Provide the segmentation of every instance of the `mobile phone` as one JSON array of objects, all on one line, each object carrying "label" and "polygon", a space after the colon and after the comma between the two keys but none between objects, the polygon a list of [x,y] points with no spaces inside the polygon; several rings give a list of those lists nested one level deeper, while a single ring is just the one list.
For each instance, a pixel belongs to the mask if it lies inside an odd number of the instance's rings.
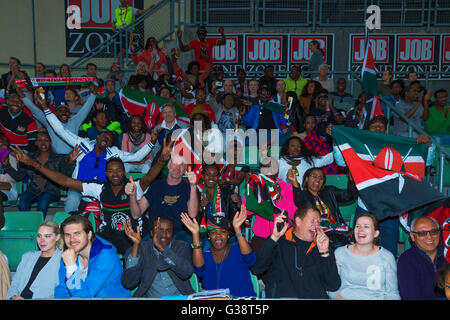
[{"label": "mobile phone", "polygon": [[218,87],[222,87],[223,85],[224,84],[220,81],[216,81],[216,86]]},{"label": "mobile phone", "polygon": [[284,216],[283,222],[279,223],[277,223],[277,227],[278,233],[279,231],[280,233],[283,228],[286,222],[287,224],[288,220],[288,216],[286,212],[287,211],[284,211],[280,214]]}]

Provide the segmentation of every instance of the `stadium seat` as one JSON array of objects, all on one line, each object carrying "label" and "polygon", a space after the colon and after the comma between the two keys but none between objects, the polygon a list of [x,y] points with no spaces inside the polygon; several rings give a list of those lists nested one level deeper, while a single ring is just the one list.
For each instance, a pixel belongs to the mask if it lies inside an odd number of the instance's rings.
[{"label": "stadium seat", "polygon": [[[355,213],[357,205],[357,201],[354,201],[350,203],[339,204],[339,208],[342,216],[346,222],[352,226]],[[340,175],[326,175],[326,186],[334,186],[340,189],[347,189],[348,177],[345,173]]]},{"label": "stadium seat", "polygon": [[250,272],[251,279],[253,286],[254,291],[255,291],[257,299],[258,298],[260,298],[260,288],[257,276]]},{"label": "stadium seat", "polygon": [[200,291],[199,287],[199,283],[198,278],[195,273],[193,273],[190,279],[190,281],[191,285],[194,290],[194,291],[198,293]]},{"label": "stadium seat", "polygon": [[9,232],[8,235],[0,235],[0,250],[5,254],[8,259],[8,264],[11,272],[15,272],[21,260],[23,254],[29,251],[33,251],[38,250],[37,243],[35,237],[31,233],[27,232],[21,232]]},{"label": "stadium seat", "polygon": [[43,213],[40,211],[4,211],[5,220],[5,224],[0,233],[7,231],[29,231],[36,232],[40,224],[44,221],[43,217]]},{"label": "stadium seat", "polygon": [[136,172],[128,172],[126,175],[127,180],[128,180],[130,175],[131,176],[133,177],[133,180],[137,180],[141,178],[145,175],[144,173]]},{"label": "stadium seat", "polygon": [[15,271],[20,261],[23,254],[28,251],[37,250],[36,237],[38,227],[43,221],[43,213],[40,211],[4,211],[5,219],[5,225],[0,232],[0,249],[8,258],[8,263],[11,271]]},{"label": "stadium seat", "polygon": [[[71,216],[69,213],[65,212],[56,212],[54,216],[53,221],[57,223],[59,225],[67,218]],[[94,214],[90,214],[88,218],[91,223],[92,223],[94,231],[94,233],[97,231]]]},{"label": "stadium seat", "polygon": [[326,177],[326,186],[334,186],[340,189],[347,189],[348,177],[346,174],[341,174],[337,175],[327,174]]}]

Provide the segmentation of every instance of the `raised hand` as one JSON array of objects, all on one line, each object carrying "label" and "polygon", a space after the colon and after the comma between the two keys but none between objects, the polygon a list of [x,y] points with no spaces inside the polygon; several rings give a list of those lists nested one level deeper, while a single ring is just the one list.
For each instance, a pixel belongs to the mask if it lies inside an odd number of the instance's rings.
[{"label": "raised hand", "polygon": [[199,234],[200,228],[200,227],[196,219],[195,218],[191,218],[187,213],[181,213],[181,220],[182,222],[186,227],[193,235],[195,234]]},{"label": "raised hand", "polygon": [[134,181],[132,176],[130,174],[129,181],[125,186],[125,193],[129,196],[136,196],[136,192],[137,188],[136,183]]},{"label": "raised hand", "polygon": [[10,146],[10,148],[14,151],[17,161],[18,161],[30,166],[33,162],[33,160],[18,147],[16,146]]},{"label": "raised hand", "polygon": [[325,252],[329,250],[329,239],[327,235],[325,233],[319,225],[316,229],[317,249],[318,247],[319,252]]},{"label": "raised hand", "polygon": [[242,224],[244,223],[247,218],[247,213],[246,206],[244,205],[242,205],[240,211],[237,211],[234,217],[233,218],[232,224],[234,229],[236,233],[240,233]]},{"label": "raised hand", "polygon": [[124,231],[127,236],[133,243],[137,245],[140,244],[141,240],[140,229],[138,225],[136,233],[131,226],[131,221],[129,220],[125,222],[123,226],[124,227]]},{"label": "raised hand", "polygon": [[154,144],[155,144],[160,133],[163,129],[162,127],[157,130],[152,130],[151,137],[151,143]]},{"label": "raised hand", "polygon": [[287,176],[286,176],[289,181],[293,186],[298,188],[299,186],[296,175],[295,174],[293,169],[291,168],[290,168],[287,173]]},{"label": "raised hand", "polygon": [[188,171],[187,173],[187,177],[189,182],[191,186],[195,186],[197,182],[197,178],[194,172],[192,171]]},{"label": "raised hand", "polygon": [[74,162],[82,153],[82,151],[79,145],[77,144],[71,151],[68,156],[68,161],[70,162]]},{"label": "raised hand", "polygon": [[178,30],[177,33],[176,32],[178,38],[181,38],[182,36],[182,30]]},{"label": "raised hand", "polygon": [[[270,237],[276,242],[284,235],[288,228],[288,223],[286,223],[284,219],[285,219],[284,215],[281,214],[275,218],[274,223],[274,227],[272,233]],[[280,230],[282,231],[278,231],[277,226],[278,223],[283,223],[284,225],[284,227]]]},{"label": "raised hand", "polygon": [[43,110],[49,109],[48,108],[47,103],[45,99],[41,97],[39,90],[35,90],[34,95],[34,99],[37,105]]},{"label": "raised hand", "polygon": [[90,84],[90,88],[89,88],[91,93],[95,95],[99,94],[98,93],[98,91],[99,87],[92,83]]},{"label": "raised hand", "polygon": [[162,160],[167,161],[171,158],[171,154],[173,149],[173,146],[175,142],[175,140],[171,141],[166,141],[166,138],[164,138],[163,144],[163,148],[160,157]]}]

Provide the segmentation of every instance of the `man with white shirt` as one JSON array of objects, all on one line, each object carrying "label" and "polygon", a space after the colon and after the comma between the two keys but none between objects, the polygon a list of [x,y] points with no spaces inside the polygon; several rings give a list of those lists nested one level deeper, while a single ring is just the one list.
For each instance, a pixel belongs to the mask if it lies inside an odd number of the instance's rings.
[{"label": "man with white shirt", "polygon": [[176,110],[174,106],[170,103],[166,103],[161,109],[161,113],[163,120],[163,122],[152,129],[157,132],[162,129],[159,133],[155,146],[152,151],[153,159],[155,159],[156,155],[161,148],[164,144],[164,140],[170,132],[172,132],[178,129],[183,129],[188,127],[188,124],[176,120]]}]

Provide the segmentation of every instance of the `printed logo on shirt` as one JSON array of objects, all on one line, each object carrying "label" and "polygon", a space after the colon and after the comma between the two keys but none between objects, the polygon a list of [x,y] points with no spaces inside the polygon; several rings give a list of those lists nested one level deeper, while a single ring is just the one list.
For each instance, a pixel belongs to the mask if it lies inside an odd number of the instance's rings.
[{"label": "printed logo on shirt", "polygon": [[122,212],[117,212],[113,214],[111,218],[111,228],[114,230],[123,230],[123,225],[129,220],[129,216],[126,214]]},{"label": "printed logo on shirt", "polygon": [[21,132],[25,132],[26,130],[27,129],[21,126],[19,126],[18,125],[17,130]]},{"label": "printed logo on shirt", "polygon": [[164,199],[161,204],[166,204],[170,206],[176,203],[177,203],[178,200],[180,196],[179,195],[173,196],[166,196],[168,195],[164,196]]}]

